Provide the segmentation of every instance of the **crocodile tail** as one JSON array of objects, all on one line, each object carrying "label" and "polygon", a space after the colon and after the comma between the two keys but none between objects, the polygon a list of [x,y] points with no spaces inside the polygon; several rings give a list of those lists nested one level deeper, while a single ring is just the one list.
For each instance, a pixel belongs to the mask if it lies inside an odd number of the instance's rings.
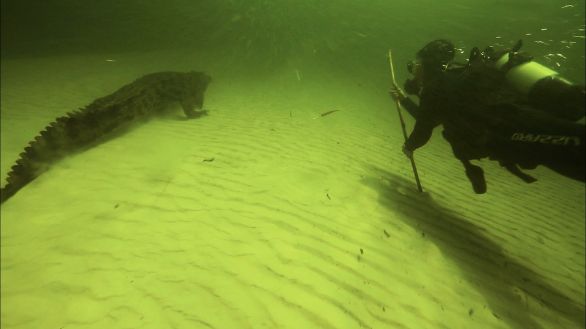
[{"label": "crocodile tail", "polygon": [[4,203],[4,202],[16,193],[19,189],[20,188],[16,188],[14,185],[10,184],[7,184],[7,185],[1,188],[0,189],[0,204]]},{"label": "crocodile tail", "polygon": [[59,118],[50,124],[37,136],[29,144],[20,155],[8,174],[6,186],[0,189],[0,203],[3,203],[12,196],[42,173],[47,170],[49,164],[62,157],[64,153],[72,148],[69,131],[68,127],[75,127],[70,123],[72,116],[68,116]]},{"label": "crocodile tail", "polygon": [[11,169],[10,173],[8,174],[7,183],[4,187],[0,189],[0,203],[4,203],[8,199],[19,191],[23,187],[37,177],[39,173],[31,169],[30,167],[22,157],[17,162]]},{"label": "crocodile tail", "polygon": [[6,200],[16,193],[16,191],[12,188],[11,184],[7,184],[7,185],[1,188],[0,189],[0,204],[4,203]]}]

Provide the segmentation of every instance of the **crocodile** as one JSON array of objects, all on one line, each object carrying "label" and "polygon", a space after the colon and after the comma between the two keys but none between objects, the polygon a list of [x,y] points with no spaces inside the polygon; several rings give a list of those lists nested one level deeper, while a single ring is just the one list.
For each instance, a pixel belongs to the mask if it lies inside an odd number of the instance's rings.
[{"label": "crocodile", "polygon": [[204,94],[211,79],[206,73],[191,71],[189,72],[159,72],[146,75],[122,87],[113,93],[97,99],[87,106],[58,118],[52,122],[33,139],[20,155],[8,174],[5,186],[0,189],[0,204],[4,202],[45,171],[54,163],[67,155],[87,149],[124,132],[136,124],[145,122],[149,119],[168,110],[171,104],[179,102],[185,115],[189,119],[208,114],[203,108]]}]

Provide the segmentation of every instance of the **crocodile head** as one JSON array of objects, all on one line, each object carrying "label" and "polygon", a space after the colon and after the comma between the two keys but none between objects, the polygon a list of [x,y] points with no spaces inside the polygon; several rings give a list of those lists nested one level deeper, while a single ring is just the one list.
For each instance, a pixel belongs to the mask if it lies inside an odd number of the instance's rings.
[{"label": "crocodile head", "polygon": [[185,113],[189,117],[193,117],[205,113],[205,111],[200,111],[196,112],[195,109],[202,109],[204,100],[204,94],[208,85],[211,81],[211,77],[204,73],[192,71],[185,73],[185,79],[184,81],[185,85],[183,89],[184,94],[182,96],[181,104]]}]

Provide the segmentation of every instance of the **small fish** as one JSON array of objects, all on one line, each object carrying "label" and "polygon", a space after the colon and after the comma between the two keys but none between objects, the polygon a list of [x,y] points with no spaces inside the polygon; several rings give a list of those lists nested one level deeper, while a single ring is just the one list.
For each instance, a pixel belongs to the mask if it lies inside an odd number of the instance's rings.
[{"label": "small fish", "polygon": [[565,5],[561,7],[562,9],[567,8],[571,8],[575,6],[570,4],[569,5]]},{"label": "small fish", "polygon": [[332,113],[340,111],[341,110],[330,110],[332,111],[328,111],[320,114],[321,118],[322,117],[332,114]]}]

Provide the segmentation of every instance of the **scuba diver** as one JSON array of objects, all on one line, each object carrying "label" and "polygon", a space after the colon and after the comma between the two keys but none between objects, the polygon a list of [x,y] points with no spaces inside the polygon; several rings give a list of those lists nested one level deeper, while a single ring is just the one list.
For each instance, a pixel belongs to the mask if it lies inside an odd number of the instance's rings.
[{"label": "scuba diver", "polygon": [[[474,47],[466,64],[454,63],[455,47],[450,41],[439,39],[431,42],[417,52],[415,60],[408,63],[408,70],[414,77],[405,82],[404,91],[397,86],[391,88],[390,93],[416,120],[413,130],[403,146],[403,152],[410,158],[414,151],[428,142],[435,127],[441,124],[444,128],[442,135],[450,144],[455,157],[461,162],[476,194],[485,193],[487,189],[483,170],[469,161],[487,157],[498,162],[511,173],[529,183],[537,180],[519,169],[534,169],[540,164],[564,176],[584,182],[585,154],[584,149],[585,125],[577,122],[584,117],[586,111],[585,86],[573,85],[553,71],[533,61],[531,57],[519,50],[522,44],[520,40],[512,49],[497,51],[490,47],[482,51]],[[405,93],[419,97],[419,106],[408,97]]]}]

